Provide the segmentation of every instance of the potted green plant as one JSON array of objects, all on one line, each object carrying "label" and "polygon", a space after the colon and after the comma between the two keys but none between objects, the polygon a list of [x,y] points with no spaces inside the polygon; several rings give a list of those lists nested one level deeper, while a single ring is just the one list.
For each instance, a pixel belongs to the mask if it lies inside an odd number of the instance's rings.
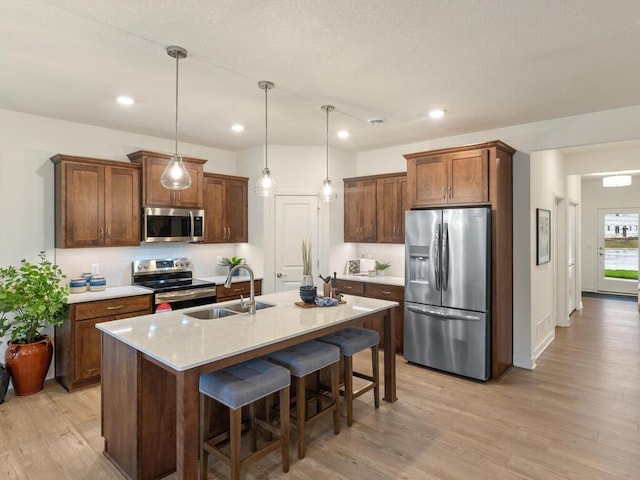
[{"label": "potted green plant", "polygon": [[11,377],[16,395],[28,395],[41,390],[52,359],[53,349],[51,339],[39,331],[46,326],[60,326],[67,316],[68,287],[61,283],[65,276],[59,267],[47,260],[45,252],[39,252],[39,263],[31,263],[22,258],[19,269],[12,266],[0,269],[0,339],[9,333],[11,339],[5,354],[5,361]]},{"label": "potted green plant", "polygon": [[[229,271],[230,270],[237,265],[239,265],[245,263],[245,258],[236,256],[231,256],[233,257],[224,257],[220,260],[219,265],[229,267]],[[239,269],[232,275],[236,276],[240,274],[240,273]]]},{"label": "potted green plant", "polygon": [[385,270],[389,268],[391,263],[387,262],[380,262],[376,261],[375,263],[375,267],[376,273],[378,276],[384,276],[385,272]]}]

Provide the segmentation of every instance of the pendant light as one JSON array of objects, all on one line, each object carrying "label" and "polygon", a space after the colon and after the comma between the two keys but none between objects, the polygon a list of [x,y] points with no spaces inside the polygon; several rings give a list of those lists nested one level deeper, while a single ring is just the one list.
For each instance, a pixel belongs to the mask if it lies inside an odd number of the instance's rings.
[{"label": "pendant light", "polygon": [[269,81],[260,81],[258,84],[259,88],[265,91],[265,145],[264,150],[265,166],[261,173],[260,177],[257,181],[255,187],[255,193],[260,196],[272,196],[277,190],[277,186],[271,175],[271,173],[268,167],[268,109],[267,96],[268,90],[274,88],[274,83]]},{"label": "pendant light", "polygon": [[332,105],[324,105],[320,108],[326,112],[326,176],[323,180],[319,196],[322,202],[331,202],[337,198],[337,194],[334,189],[331,181],[329,177],[329,113],[336,108]]},{"label": "pendant light", "polygon": [[167,46],[166,51],[169,56],[176,59],[176,74],[175,113],[175,151],[161,177],[161,183],[163,187],[172,190],[183,190],[189,188],[192,182],[191,178],[185,167],[181,157],[178,153],[178,72],[179,60],[187,57],[187,50],[178,46]]}]

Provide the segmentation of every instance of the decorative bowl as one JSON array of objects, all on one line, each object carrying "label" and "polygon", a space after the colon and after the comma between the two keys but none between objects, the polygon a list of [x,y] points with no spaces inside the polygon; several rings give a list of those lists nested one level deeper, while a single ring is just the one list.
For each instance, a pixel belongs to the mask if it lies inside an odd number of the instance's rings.
[{"label": "decorative bowl", "polygon": [[314,303],[317,293],[317,287],[313,286],[300,286],[300,297],[303,302],[309,304]]}]

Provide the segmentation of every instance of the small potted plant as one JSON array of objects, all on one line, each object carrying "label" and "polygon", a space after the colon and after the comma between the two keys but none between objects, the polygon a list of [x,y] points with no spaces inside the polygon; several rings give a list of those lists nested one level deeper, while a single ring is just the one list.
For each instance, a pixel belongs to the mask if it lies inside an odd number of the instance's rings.
[{"label": "small potted plant", "polygon": [[385,270],[389,268],[391,263],[387,262],[380,262],[376,261],[375,263],[375,267],[376,273],[378,276],[384,276],[385,272]]},{"label": "small potted plant", "polygon": [[[219,265],[229,267],[229,271],[230,270],[237,265],[239,265],[245,263],[245,258],[236,256],[231,256],[233,257],[223,257],[219,263]],[[236,270],[233,275],[236,276],[240,274],[240,270]]]},{"label": "small potted plant", "polygon": [[39,263],[31,263],[22,258],[19,269],[12,266],[0,269],[0,338],[7,334],[11,336],[5,355],[6,364],[12,379],[16,395],[28,395],[41,390],[52,359],[53,349],[51,339],[39,331],[46,326],[60,326],[67,317],[68,286],[61,283],[65,276],[59,267],[46,259],[45,252],[39,252]]}]

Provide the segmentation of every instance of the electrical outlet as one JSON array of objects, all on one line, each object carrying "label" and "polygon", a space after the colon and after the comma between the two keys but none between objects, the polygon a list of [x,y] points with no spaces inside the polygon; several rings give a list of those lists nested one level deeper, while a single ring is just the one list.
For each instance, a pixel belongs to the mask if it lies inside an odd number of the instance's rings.
[{"label": "electrical outlet", "polygon": [[94,274],[99,274],[99,264],[92,264],[91,267],[91,273]]}]

